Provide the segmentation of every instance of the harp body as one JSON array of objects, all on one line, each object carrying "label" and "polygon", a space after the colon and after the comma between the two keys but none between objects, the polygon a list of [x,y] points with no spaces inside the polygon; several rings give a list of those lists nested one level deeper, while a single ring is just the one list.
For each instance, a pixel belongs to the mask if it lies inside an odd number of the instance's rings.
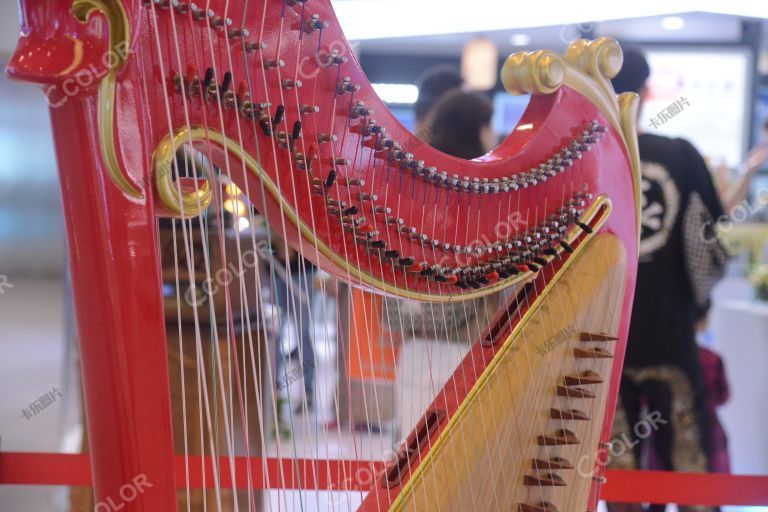
[{"label": "harp body", "polygon": [[[20,45],[7,70],[12,77],[42,84],[49,102],[60,174],[75,296],[96,501],[117,495],[124,484],[143,474],[154,487],[126,505],[126,510],[176,510],[176,488],[185,486],[174,453],[160,257],[158,218],[190,219],[222,204],[218,175],[239,186],[289,246],[341,281],[393,297],[441,304],[482,299],[504,289],[514,290],[405,441],[365,491],[363,510],[484,510],[563,511],[592,509],[599,493],[600,447],[609,435],[633,291],[638,237],[638,171],[632,94],[616,99],[608,80],[621,66],[621,51],[613,40],[575,41],[563,58],[547,51],[510,56],[501,75],[509,92],[534,94],[525,115],[511,135],[491,153],[474,161],[458,160],[432,149],[402,127],[376,96],[350,51],[328,1],[242,2],[209,1],[204,8],[177,1],[82,0],[55,2],[24,0]],[[298,458],[284,466],[295,474],[264,484],[265,463],[254,459],[246,463],[252,487],[330,488],[332,460],[307,474]],[[179,163],[191,147],[206,163],[180,176]],[[236,284],[226,290],[225,315],[231,325]],[[218,478],[243,481],[229,463]],[[583,460],[590,469],[585,479],[569,469]],[[451,475],[440,468],[468,461]],[[243,408],[244,399],[235,395],[233,408]]]}]

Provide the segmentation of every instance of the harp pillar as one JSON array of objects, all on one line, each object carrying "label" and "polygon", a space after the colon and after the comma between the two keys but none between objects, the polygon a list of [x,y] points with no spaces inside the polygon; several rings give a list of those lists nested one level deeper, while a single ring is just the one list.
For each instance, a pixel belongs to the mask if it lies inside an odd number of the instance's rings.
[{"label": "harp pillar", "polygon": [[77,321],[96,508],[124,505],[122,512],[176,510],[176,493],[172,428],[161,282],[159,266],[157,225],[151,198],[137,199],[128,197],[110,179],[103,168],[98,150],[90,141],[99,140],[95,135],[96,103],[93,98],[72,98],[50,111],[58,159]]}]

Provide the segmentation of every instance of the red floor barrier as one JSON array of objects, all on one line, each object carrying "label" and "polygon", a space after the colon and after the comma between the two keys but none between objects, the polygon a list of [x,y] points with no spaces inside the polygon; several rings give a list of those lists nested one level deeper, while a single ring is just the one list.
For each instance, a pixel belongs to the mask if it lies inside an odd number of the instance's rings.
[{"label": "red floor barrier", "polygon": [[[607,480],[600,497],[606,501],[633,503],[675,503],[685,505],[721,505],[768,506],[768,476],[681,473],[652,471],[607,471]],[[379,462],[355,461],[320,461],[281,459],[250,459],[254,488],[263,488],[263,477],[265,469],[271,482],[278,483],[282,474],[286,482],[283,487],[294,488],[298,487],[331,490],[365,489],[371,485],[369,475],[378,473],[384,466]],[[0,485],[54,485],[87,486],[91,484],[90,463],[87,455],[76,454],[20,453],[0,453]],[[203,483],[200,457],[190,457],[190,487],[200,487]],[[238,487],[245,487],[248,459],[236,457],[235,466]],[[221,458],[222,487],[231,487],[229,460]],[[184,457],[177,457],[177,474],[185,475]],[[211,474],[206,474],[206,482],[212,482]]]}]

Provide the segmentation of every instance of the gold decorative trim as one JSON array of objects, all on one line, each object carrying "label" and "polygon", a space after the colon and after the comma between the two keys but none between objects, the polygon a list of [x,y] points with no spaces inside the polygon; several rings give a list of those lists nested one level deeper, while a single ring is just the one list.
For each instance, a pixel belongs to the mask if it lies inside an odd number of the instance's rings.
[{"label": "gold decorative trim", "polygon": [[[329,260],[344,273],[348,274],[355,281],[394,296],[427,302],[442,302],[449,303],[474,299],[486,296],[528,279],[535,275],[531,272],[526,272],[472,292],[453,295],[438,295],[422,293],[392,285],[350,264],[315,235],[311,227],[303,222],[292,207],[282,196],[278,187],[255,159],[237,143],[214,130],[197,125],[189,128],[182,128],[176,131],[172,139],[169,135],[161,141],[154,152],[153,161],[155,185],[160,199],[165,206],[176,214],[181,214],[182,207],[186,216],[199,215],[210,202],[211,196],[210,187],[208,183],[198,192],[184,193],[180,198],[177,182],[173,180],[171,169],[175,156],[174,151],[184,144],[205,143],[213,143],[245,163],[248,170],[260,180],[266,190],[279,205],[288,221],[294,225],[305,239],[316,248],[321,255]],[[604,196],[599,196],[582,217],[582,221],[588,223],[600,212],[604,213],[600,219],[600,225],[611,211],[611,201]],[[580,228],[575,228],[568,233],[567,242],[574,242],[581,232]],[[545,256],[550,262],[555,256]]]},{"label": "gold decorative trim", "polygon": [[516,95],[528,93],[536,95],[553,93],[564,85],[580,93],[593,103],[609,121],[616,132],[621,135],[630,159],[636,205],[636,215],[637,237],[639,242],[641,223],[640,161],[638,152],[636,119],[639,97],[634,93],[625,93],[617,97],[610,81],[620,71],[623,60],[623,53],[617,41],[609,37],[602,37],[592,41],[576,40],[567,48],[564,58],[553,51],[518,52],[508,57],[501,71],[502,82],[509,93]]},{"label": "gold decorative trim", "polygon": [[[172,213],[186,217],[194,217],[203,213],[208,207],[212,199],[212,191],[208,180],[197,190],[184,193],[179,191],[179,183],[173,179],[173,167],[177,150],[186,144],[190,145],[197,141],[204,141],[212,131],[197,126],[190,132],[186,129],[177,131],[174,137],[166,136],[157,147],[153,157],[155,186],[160,200]],[[217,133],[216,141],[225,139]],[[238,147],[240,155],[247,153]],[[211,175],[204,178],[210,179]]]},{"label": "gold decorative trim", "polygon": [[121,168],[116,152],[114,128],[114,115],[117,74],[126,62],[130,47],[130,23],[126,12],[120,0],[74,0],[71,13],[82,23],[88,23],[93,13],[100,12],[106,18],[109,29],[109,69],[99,85],[98,96],[98,128],[100,153],[108,174],[114,183],[124,192],[130,196],[139,199],[143,199],[143,193],[130,181]]},{"label": "gold decorative trim", "polygon": [[[445,445],[451,435],[451,431],[455,429],[471,405],[509,352],[516,350],[514,341],[519,337],[522,330],[537,316],[540,305],[553,291],[564,275],[566,270],[575,262],[588,244],[588,242],[596,233],[586,235],[590,238],[585,240],[576,247],[574,253],[568,258],[542,291],[536,298],[533,304],[526,312],[503,343],[490,362],[479,377],[457,409],[430,449],[426,458],[420,463],[411,477],[405,484],[390,507],[389,512],[397,512],[403,509],[405,497],[413,493],[413,489],[420,481],[433,462],[435,457]],[[608,217],[612,208],[611,200],[601,195],[595,202],[589,212],[593,218],[600,212],[600,207],[606,207],[594,225],[594,232],[598,231]]]}]

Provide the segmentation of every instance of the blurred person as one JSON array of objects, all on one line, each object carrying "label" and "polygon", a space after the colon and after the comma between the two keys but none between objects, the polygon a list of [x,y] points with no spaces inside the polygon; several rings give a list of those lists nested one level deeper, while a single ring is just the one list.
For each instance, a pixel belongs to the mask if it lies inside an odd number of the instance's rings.
[{"label": "blurred person", "polygon": [[709,471],[716,473],[731,473],[726,433],[717,415],[717,409],[729,401],[730,393],[724,363],[720,355],[709,347],[713,341],[709,326],[708,311],[705,311],[698,321],[696,326],[699,349],[699,356],[702,369],[705,403],[705,409],[709,426],[709,437],[707,441],[709,445]]},{"label": "blurred person", "polygon": [[736,170],[736,178],[732,179],[732,170],[726,165],[720,165],[717,170],[718,189],[725,211],[730,213],[747,199],[753,179],[768,159],[768,118],[763,122],[762,140],[749,150],[742,163]]},{"label": "blurred person", "polygon": [[437,103],[432,114],[432,127],[427,142],[433,147],[443,152],[456,157],[466,159],[474,159],[487,153],[495,147],[496,137],[492,126],[493,106],[489,98],[478,93],[471,93],[456,89],[445,94]]},{"label": "blurred person", "polygon": [[275,235],[271,245],[276,258],[272,260],[274,273],[273,277],[274,303],[280,308],[278,332],[277,333],[275,375],[279,401],[289,399],[289,389],[292,383],[299,380],[303,381],[304,399],[296,403],[290,403],[292,410],[298,413],[311,411],[314,406],[316,364],[311,332],[312,318],[310,311],[314,277],[314,266]]},{"label": "blurred person", "polygon": [[[696,321],[708,305],[709,291],[724,272],[725,253],[715,236],[706,232],[714,229],[714,221],[723,215],[723,208],[703,158],[687,140],[643,133],[638,136],[642,181],[642,206],[640,256],[633,310],[614,426],[613,437],[629,436],[633,448],[611,457],[611,469],[640,469],[646,459],[642,455],[652,449],[662,469],[689,472],[706,472],[709,468],[709,429],[704,404],[703,381],[696,336]],[[629,48],[624,51],[624,66],[612,82],[617,93],[634,92],[640,94],[640,108],[647,94],[646,83],[651,71],[642,52]],[[640,439],[634,427],[652,414],[661,419],[656,422],[658,429],[648,439]],[[641,504],[608,504],[611,512],[642,511]],[[713,511],[711,507],[680,506],[680,511]],[[650,512],[662,512],[667,505],[656,504],[649,507]]]},{"label": "blurred person", "polygon": [[445,93],[455,89],[460,89],[463,84],[463,80],[458,69],[450,66],[435,66],[424,71],[417,80],[417,85],[419,92],[414,108],[416,120],[415,125],[415,135],[425,143],[429,137],[432,109]]}]

